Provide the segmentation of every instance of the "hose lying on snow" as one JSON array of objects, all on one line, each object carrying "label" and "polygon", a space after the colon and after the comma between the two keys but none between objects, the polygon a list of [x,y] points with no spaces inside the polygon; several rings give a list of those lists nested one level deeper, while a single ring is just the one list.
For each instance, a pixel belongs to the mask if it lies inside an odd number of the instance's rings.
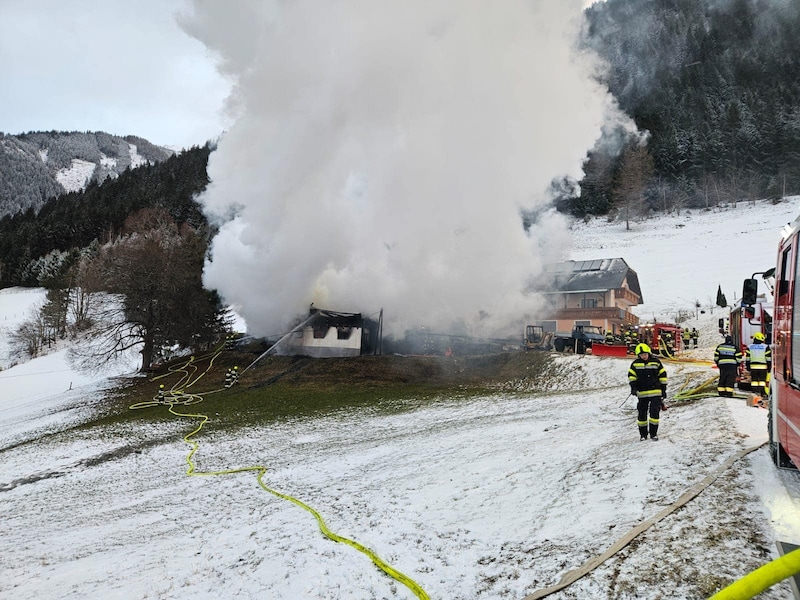
[{"label": "hose lying on snow", "polygon": [[[169,373],[153,378],[159,379],[168,375],[181,374],[180,380],[168,390],[163,392],[163,397],[157,396],[152,399],[131,405],[129,409],[142,409],[162,404],[167,405],[169,413],[177,417],[196,419],[200,421],[195,429],[182,438],[191,448],[185,460],[188,466],[186,474],[190,476],[219,476],[250,472],[255,473],[258,485],[265,491],[277,497],[292,503],[310,513],[317,522],[320,532],[327,538],[335,542],[347,545],[367,556],[380,570],[396,581],[404,585],[420,600],[429,600],[429,595],[416,581],[393,567],[375,552],[357,541],[337,534],[329,528],[318,511],[299,499],[267,486],[263,479],[268,469],[262,465],[253,465],[213,471],[198,471],[193,458],[199,449],[199,444],[194,438],[209,420],[208,414],[177,412],[175,406],[195,404],[203,401],[205,395],[222,391],[222,388],[201,393],[187,393],[186,390],[202,379],[210,370],[213,363],[223,350],[222,346],[212,352],[197,359],[193,356],[186,362],[169,369]],[[197,375],[199,370],[198,363],[207,359],[208,363],[205,369]],[[248,368],[262,357],[258,358]]]},{"label": "hose lying on snow", "polygon": [[[763,446],[766,442],[756,446],[744,449],[728,458],[723,464],[683,494],[673,503],[654,516],[640,524],[616,542],[604,553],[589,560],[577,569],[567,572],[556,585],[535,592],[523,598],[523,600],[537,600],[550,595],[565,588],[592,571],[621,550],[639,535],[693,499],[716,480],[734,463],[748,454]],[[735,598],[750,598],[750,596],[723,596],[724,600],[731,600]]]}]

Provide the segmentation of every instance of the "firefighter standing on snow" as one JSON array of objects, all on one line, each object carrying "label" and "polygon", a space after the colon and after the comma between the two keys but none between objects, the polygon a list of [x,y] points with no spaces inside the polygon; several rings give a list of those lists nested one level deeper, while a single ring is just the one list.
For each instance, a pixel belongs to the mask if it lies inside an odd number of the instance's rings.
[{"label": "firefighter standing on snow", "polygon": [[665,369],[660,360],[652,355],[650,347],[646,344],[640,342],[635,349],[637,357],[630,365],[628,376],[632,394],[638,397],[638,411],[637,424],[642,442],[648,438],[648,434],[653,441],[657,441],[660,411],[666,398],[667,378]]},{"label": "firefighter standing on snow", "polygon": [[714,353],[714,361],[718,367],[719,371],[718,395],[724,397],[733,397],[736,375],[743,358],[742,352],[733,343],[732,338],[729,334],[725,339],[725,341],[717,346]]},{"label": "firefighter standing on snow", "polygon": [[763,333],[758,332],[753,335],[754,343],[749,345],[746,351],[745,358],[745,365],[751,375],[751,389],[767,398],[769,387],[769,375],[771,367],[771,351],[768,345],[765,344],[765,337]]}]

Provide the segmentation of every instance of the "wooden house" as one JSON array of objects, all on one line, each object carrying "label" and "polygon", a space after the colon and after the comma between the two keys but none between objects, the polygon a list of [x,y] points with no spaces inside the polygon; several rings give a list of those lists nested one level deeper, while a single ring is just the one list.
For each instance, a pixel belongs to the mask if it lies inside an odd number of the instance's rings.
[{"label": "wooden house", "polygon": [[545,318],[538,323],[547,331],[571,331],[575,325],[595,325],[606,331],[618,334],[629,327],[639,325],[639,318],[630,311],[633,306],[642,304],[643,299],[637,274],[621,257],[580,261],[569,261],[548,265],[542,277],[542,285],[537,286],[537,290],[547,298],[549,307]]}]

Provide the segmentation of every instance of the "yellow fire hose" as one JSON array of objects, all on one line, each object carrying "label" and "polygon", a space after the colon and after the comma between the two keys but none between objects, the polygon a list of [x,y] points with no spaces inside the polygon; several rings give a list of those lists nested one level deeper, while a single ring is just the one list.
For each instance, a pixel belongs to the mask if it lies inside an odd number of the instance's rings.
[{"label": "yellow fire hose", "polygon": [[[268,468],[258,465],[213,471],[197,471],[192,459],[200,445],[191,438],[201,431],[209,417],[203,414],[175,412],[174,406],[198,403],[204,399],[202,395],[185,393],[185,389],[198,382],[208,371],[222,348],[210,355],[209,364],[204,372],[192,379],[198,368],[193,357],[186,363],[155,379],[159,379],[173,373],[183,373],[182,377],[169,391],[169,398],[162,402],[156,399],[131,405],[131,410],[165,403],[170,413],[179,417],[200,419],[200,424],[182,439],[192,447],[186,458],[188,466],[186,473],[190,476],[212,476],[255,471],[259,486],[265,491],[294,504],[310,513],[315,519],[322,534],[333,541],[348,545],[369,557],[379,569],[409,589],[421,600],[429,600],[429,596],[419,584],[381,559],[375,552],[356,541],[339,535],[331,531],[318,511],[295,497],[280,492],[267,486],[262,480]],[[779,582],[800,572],[800,548],[774,560],[759,568],[715,594],[708,600],[749,600]],[[524,600],[532,600],[544,597],[569,585],[612,556],[639,534],[696,496],[736,460],[757,448],[747,449],[732,457],[719,469],[686,493],[681,498],[659,514],[641,524],[602,555],[591,560],[581,568],[569,573],[556,585],[527,596]],[[689,379],[674,397],[675,401],[684,401],[717,395],[714,383],[719,379],[715,376],[688,390]],[[213,390],[203,394],[214,393],[222,390]]]},{"label": "yellow fire hose", "polygon": [[749,600],[779,582],[800,572],[800,549],[797,549],[772,561],[743,577],[714,595],[708,600]]},{"label": "yellow fire hose", "polygon": [[[153,378],[157,380],[170,374],[181,373],[181,378],[164,396],[163,401],[156,397],[149,401],[144,401],[131,405],[130,410],[166,404],[170,413],[179,417],[200,419],[200,424],[182,439],[192,447],[186,458],[188,466],[186,473],[190,476],[207,476],[226,475],[247,472],[255,472],[259,486],[265,491],[294,504],[312,514],[315,519],[322,534],[332,541],[348,545],[369,557],[379,569],[412,591],[419,600],[429,600],[429,596],[419,584],[409,577],[396,569],[379,557],[376,553],[359,542],[337,534],[329,528],[318,511],[295,497],[280,492],[267,486],[262,480],[267,470],[266,466],[258,465],[212,471],[197,471],[192,459],[199,448],[199,444],[191,438],[201,431],[209,417],[203,414],[176,412],[175,405],[187,405],[201,402],[206,394],[220,392],[221,388],[200,394],[187,394],[184,390],[198,382],[209,370],[222,349],[221,347],[212,353],[197,359],[193,356],[185,363],[169,370],[169,373]],[[199,368],[195,362],[209,357],[208,367],[194,378]]]}]

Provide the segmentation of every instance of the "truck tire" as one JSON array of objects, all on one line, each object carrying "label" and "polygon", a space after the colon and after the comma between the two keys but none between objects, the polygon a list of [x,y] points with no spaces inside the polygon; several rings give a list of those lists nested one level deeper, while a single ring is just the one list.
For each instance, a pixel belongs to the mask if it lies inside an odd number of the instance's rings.
[{"label": "truck tire", "polygon": [[556,339],[554,345],[555,343],[555,350],[559,352],[564,352],[565,348],[565,343],[563,339]]},{"label": "truck tire", "polygon": [[773,439],[772,409],[770,408],[768,411],[768,421],[767,425],[768,429],[768,436],[769,442],[768,446],[770,455],[775,465],[779,467],[780,466],[779,445],[777,441]]}]

